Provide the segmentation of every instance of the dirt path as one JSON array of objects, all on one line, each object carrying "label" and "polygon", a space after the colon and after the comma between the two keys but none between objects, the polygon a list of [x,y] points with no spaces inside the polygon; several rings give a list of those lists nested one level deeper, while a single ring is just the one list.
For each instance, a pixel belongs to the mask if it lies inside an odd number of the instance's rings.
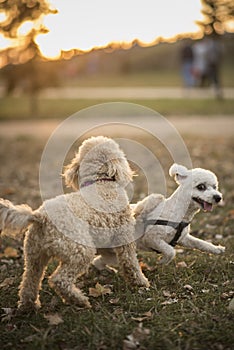
[{"label": "dirt path", "polygon": [[[63,135],[67,136],[84,133],[91,129],[95,128],[94,133],[101,133],[102,131],[113,137],[116,133],[120,133],[125,137],[131,133],[132,135],[141,133],[139,127],[153,133],[160,131],[162,134],[169,133],[167,122],[163,123],[151,116],[145,117],[143,121],[136,118],[124,116],[115,121],[109,118],[87,119],[81,118],[75,127],[71,124],[63,126]],[[169,125],[177,130],[180,135],[197,135],[206,137],[223,136],[230,137],[234,135],[234,118],[230,116],[209,117],[196,116],[192,117],[174,117],[169,119]],[[19,136],[31,136],[39,138],[48,138],[52,133],[60,124],[63,121],[54,119],[52,120],[13,121],[2,121],[0,124],[0,136],[7,136],[12,137]],[[113,122],[118,122],[118,125],[113,126]],[[126,125],[132,126],[127,128]]]},{"label": "dirt path", "polygon": [[[103,99],[107,98],[111,99],[115,98],[116,99],[122,98],[133,99],[144,99],[167,98],[174,98],[178,99],[183,98],[201,99],[214,98],[214,89],[210,88],[196,88],[186,89],[179,87],[92,87],[81,87],[83,88],[75,87],[63,87],[59,88],[48,88],[43,90],[39,95],[43,98],[48,98],[52,99],[65,98],[71,99],[75,98],[86,99]],[[234,88],[223,88],[223,94],[224,98],[234,98]]]}]

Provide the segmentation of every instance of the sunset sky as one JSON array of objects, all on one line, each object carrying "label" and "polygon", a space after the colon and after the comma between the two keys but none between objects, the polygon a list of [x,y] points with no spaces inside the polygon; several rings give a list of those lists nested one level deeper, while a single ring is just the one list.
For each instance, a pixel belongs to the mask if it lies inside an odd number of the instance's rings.
[{"label": "sunset sky", "polygon": [[66,50],[74,48],[78,48],[82,50],[88,50],[94,47],[104,46],[111,42],[130,42],[136,38],[145,43],[150,43],[160,36],[167,38],[186,32],[197,32],[200,28],[193,22],[202,18],[200,11],[201,7],[200,0],[120,0],[116,1],[106,0],[100,0],[97,2],[93,0],[85,0],[81,1],[73,0],[66,1],[62,0],[54,0],[49,2],[60,12],[56,15],[52,15],[45,17],[45,25],[49,28],[50,33],[40,36],[37,41],[41,48],[42,53],[47,56],[55,56],[59,54],[61,49]]},{"label": "sunset sky", "polygon": [[[59,55],[61,50],[69,50],[75,48],[83,50],[89,50],[95,47],[101,47],[106,45],[111,42],[130,42],[135,39],[145,43],[151,43],[158,37],[169,38],[182,33],[198,32],[200,28],[193,22],[202,19],[200,0],[120,0],[116,1],[106,0],[50,0],[51,5],[58,10],[58,14],[49,15],[44,18],[44,22],[50,33],[37,36],[37,43],[39,44],[42,54],[48,57],[54,57]],[[26,31],[31,28],[29,23],[26,23],[21,28],[22,32]],[[0,39],[0,47],[6,45],[5,41]]]}]

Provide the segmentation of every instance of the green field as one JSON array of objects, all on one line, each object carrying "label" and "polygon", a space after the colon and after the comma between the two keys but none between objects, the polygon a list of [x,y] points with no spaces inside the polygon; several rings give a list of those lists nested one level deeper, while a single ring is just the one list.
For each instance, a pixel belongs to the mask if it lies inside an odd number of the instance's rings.
[{"label": "green field", "polygon": [[[178,64],[177,69],[173,68],[164,68],[156,69],[152,71],[144,71],[134,72],[126,74],[120,73],[116,74],[116,73],[103,74],[99,73],[93,74],[82,74],[71,80],[63,81],[64,84],[69,86],[90,87],[104,87],[108,86],[112,87],[116,86],[129,87],[127,86],[142,87],[146,86],[165,87],[181,87],[183,84],[183,82],[180,69]],[[222,87],[234,87],[234,70],[232,64],[227,64],[222,66],[220,74],[221,81]]]},{"label": "green field", "polygon": [[[26,119],[47,118],[45,119],[54,118],[63,119],[85,108],[98,104],[109,102],[118,102],[121,100],[97,99],[38,99],[38,113],[31,112],[30,99],[27,97],[15,98],[17,97],[1,98],[0,120],[15,120]],[[210,115],[208,116],[217,115],[221,116],[224,115],[233,115],[234,111],[234,99],[226,99],[222,100],[212,99],[193,99],[173,99],[137,100],[122,99],[121,102],[128,102],[142,105],[150,108],[158,112],[164,116],[183,116]]]}]

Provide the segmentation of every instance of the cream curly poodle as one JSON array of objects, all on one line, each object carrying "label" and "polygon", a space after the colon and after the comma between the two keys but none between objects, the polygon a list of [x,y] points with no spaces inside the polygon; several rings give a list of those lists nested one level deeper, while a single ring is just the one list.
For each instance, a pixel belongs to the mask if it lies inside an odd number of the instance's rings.
[{"label": "cream curly poodle", "polygon": [[77,278],[86,272],[95,255],[97,248],[113,248],[118,260],[120,271],[130,285],[149,287],[148,281],[140,269],[136,256],[134,220],[125,189],[126,185],[132,180],[133,174],[123,153],[116,142],[111,139],[101,136],[90,138],[84,141],[71,163],[65,169],[64,173],[65,183],[77,191],[62,195],[45,201],[40,208],[34,211],[26,205],[15,206],[8,200],[0,199],[0,228],[2,234],[9,235],[14,237],[25,232],[24,249],[25,268],[22,281],[20,286],[18,307],[23,309],[31,307],[40,307],[39,292],[46,267],[51,258],[59,259],[59,265],[48,281],[65,302],[74,304],[84,307],[91,307],[88,299],[75,284]]}]

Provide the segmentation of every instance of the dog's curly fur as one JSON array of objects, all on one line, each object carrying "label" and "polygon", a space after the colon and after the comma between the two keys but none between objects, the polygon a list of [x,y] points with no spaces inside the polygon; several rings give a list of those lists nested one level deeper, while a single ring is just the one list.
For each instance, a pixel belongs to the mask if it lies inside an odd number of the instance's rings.
[{"label": "dog's curly fur", "polygon": [[141,271],[136,257],[134,237],[134,226],[135,222],[124,187],[131,181],[133,174],[123,153],[116,142],[103,136],[98,136],[85,140],[70,165],[65,168],[64,176],[66,184],[77,191],[50,199],[45,201],[40,208],[35,211],[26,205],[15,206],[9,201],[0,199],[0,229],[3,234],[16,236],[25,232],[24,249],[25,265],[23,277],[20,287],[18,308],[40,307],[39,292],[46,267],[50,259],[54,257],[59,260],[59,265],[48,281],[65,302],[71,303],[84,307],[91,307],[88,298],[75,285],[76,279],[86,272],[96,253],[96,245],[106,247],[112,243],[122,273],[128,283],[132,285],[149,287],[148,281]]},{"label": "dog's curly fur", "polygon": [[[140,250],[161,252],[162,256],[161,263],[168,264],[175,256],[175,249],[170,243],[175,235],[175,229],[169,226],[153,225],[145,226],[144,223],[148,220],[155,221],[159,219],[169,221],[180,223],[182,221],[190,223],[195,215],[201,208],[205,211],[211,211],[214,204],[219,203],[222,199],[222,195],[218,190],[218,183],[216,175],[208,170],[197,168],[190,170],[181,165],[173,164],[169,171],[170,176],[174,177],[179,186],[175,192],[168,198],[160,194],[152,194],[142,200],[132,207],[136,220],[136,230],[143,230],[141,238],[137,240],[137,249]],[[178,240],[178,244],[189,248],[195,248],[205,252],[216,254],[220,254],[225,251],[225,247],[221,246],[216,246],[209,242],[194,237],[189,233],[190,229],[190,224],[182,230],[180,238]],[[117,262],[111,251],[101,250],[100,255],[95,258],[93,263],[99,270],[103,269],[108,265],[115,266]]]}]

